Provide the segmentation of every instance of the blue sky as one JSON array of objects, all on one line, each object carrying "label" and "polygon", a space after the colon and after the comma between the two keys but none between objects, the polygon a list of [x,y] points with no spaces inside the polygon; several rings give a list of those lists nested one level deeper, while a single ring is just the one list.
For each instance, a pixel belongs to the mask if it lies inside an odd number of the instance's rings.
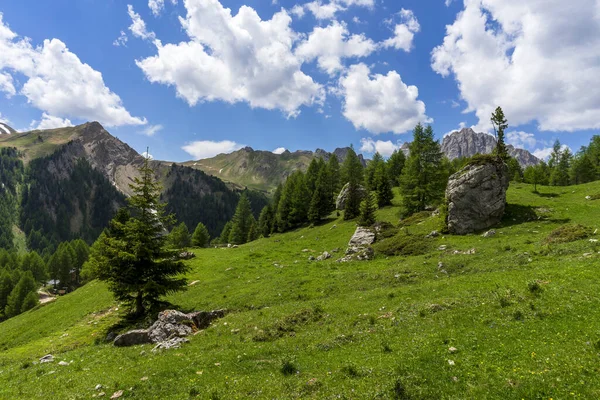
[{"label": "blue sky", "polygon": [[352,144],[368,155],[376,149],[387,155],[410,137],[410,131],[417,122],[431,123],[438,137],[464,126],[489,131],[489,110],[502,105],[510,123],[509,141],[543,156],[556,138],[576,150],[600,129],[600,90],[596,89],[600,68],[600,1],[578,0],[576,8],[562,1],[506,0],[198,0],[55,0],[47,3],[34,0],[4,0],[0,6],[0,118],[18,130],[55,127],[98,119],[108,130],[141,152],[148,146],[154,158],[180,161],[210,156],[247,145],[259,150],[335,148]]}]

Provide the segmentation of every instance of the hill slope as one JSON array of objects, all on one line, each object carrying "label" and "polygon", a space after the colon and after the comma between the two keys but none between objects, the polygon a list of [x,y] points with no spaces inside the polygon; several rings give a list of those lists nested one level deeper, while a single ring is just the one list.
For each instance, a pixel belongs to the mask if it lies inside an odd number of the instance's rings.
[{"label": "hill slope", "polygon": [[[550,232],[566,223],[578,223],[599,229],[600,207],[584,196],[600,193],[600,182],[567,188],[540,188],[541,194],[533,194],[531,186],[520,184],[509,188],[507,214],[495,237],[485,238],[475,235],[461,237],[447,236],[424,240],[424,236],[439,225],[439,218],[422,215],[405,221],[406,230],[429,249],[423,255],[379,256],[371,262],[335,263],[342,253],[334,253],[334,259],[318,263],[306,261],[309,255],[344,247],[355,228],[354,223],[339,220],[258,241],[233,249],[201,249],[190,263],[189,281],[198,281],[184,293],[168,298],[185,310],[227,308],[231,313],[195,336],[182,349],[153,353],[151,345],[117,349],[101,340],[119,319],[120,306],[112,301],[104,285],[94,282],[49,304],[0,324],[0,398],[81,398],[124,390],[124,398],[411,398],[599,398],[598,345],[600,338],[600,304],[597,271],[599,245],[586,239],[562,244],[546,244]],[[395,206],[378,211],[378,219],[397,223]],[[33,364],[48,352],[56,356],[54,364]],[[56,364],[61,360],[71,363],[65,367]]]},{"label": "hill slope", "polygon": [[[213,158],[195,161],[184,162],[183,165],[198,169],[242,188],[246,187],[266,192],[272,191],[290,175],[297,170],[306,171],[311,161],[316,158],[322,158],[327,162],[331,155],[335,153],[341,164],[345,159],[349,148],[338,148],[332,153],[319,149],[314,152],[308,151],[299,151],[293,152],[286,151],[279,155],[268,151],[258,151],[248,147],[242,149],[229,154],[220,154]],[[361,162],[366,165],[364,158],[360,155]]]}]

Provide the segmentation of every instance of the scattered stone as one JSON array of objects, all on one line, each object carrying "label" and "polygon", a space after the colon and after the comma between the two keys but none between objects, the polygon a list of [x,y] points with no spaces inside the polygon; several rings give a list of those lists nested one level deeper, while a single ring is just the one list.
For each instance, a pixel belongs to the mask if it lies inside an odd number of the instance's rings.
[{"label": "scattered stone", "polygon": [[368,246],[374,243],[376,237],[374,232],[367,228],[362,227],[358,227],[349,242],[348,247],[361,247]]},{"label": "scattered stone", "polygon": [[120,390],[116,392],[111,396],[110,400],[111,399],[116,399],[122,397],[124,393],[123,390]]},{"label": "scattered stone", "polygon": [[435,230],[430,233],[431,234],[426,235],[426,238],[435,238],[440,236],[440,233],[436,230]]},{"label": "scattered stone", "polygon": [[193,286],[200,282],[199,280],[196,280],[188,284],[188,286]]},{"label": "scattered stone", "polygon": [[467,255],[471,255],[476,254],[476,249],[474,248],[469,250],[468,250],[463,253],[463,254]]},{"label": "scattered stone", "polygon": [[110,342],[114,341],[117,336],[117,333],[113,332],[109,332],[106,337],[105,340],[106,342]]},{"label": "scattered stone", "polygon": [[490,230],[486,232],[482,235],[482,237],[487,238],[491,237],[496,235],[496,231],[494,230]]},{"label": "scattered stone", "polygon": [[142,381],[147,381],[149,378],[147,376],[145,376],[139,379]]},{"label": "scattered stone", "polygon": [[589,242],[594,243],[598,242],[598,240],[596,239],[589,239]]},{"label": "scattered stone", "polygon": [[102,392],[98,393],[97,397],[104,397],[106,395],[105,392]]},{"label": "scattered stone", "polygon": [[102,389],[103,387],[103,385],[99,384],[98,383],[95,387],[96,392],[97,391]]},{"label": "scattered stone", "polygon": [[305,252],[310,252],[310,250],[308,249],[303,249],[302,252],[307,253]]},{"label": "scattered stone", "polygon": [[182,323],[182,322],[191,320],[190,316],[175,310],[166,310],[158,314],[158,319],[149,329],[149,337],[152,343],[158,343],[166,341],[174,336],[181,337],[186,336],[192,333],[192,329],[191,326]]},{"label": "scattered stone", "polygon": [[447,245],[442,245],[438,247],[438,250],[441,251],[445,251],[447,249]]},{"label": "scattered stone", "polygon": [[138,329],[136,330],[132,330],[125,333],[117,336],[114,341],[113,344],[118,347],[124,347],[143,344],[151,343],[148,329]]},{"label": "scattered stone", "polygon": [[309,256],[308,259],[308,261],[314,261],[317,259],[313,256]]},{"label": "scattered stone", "polygon": [[454,347],[451,347],[448,349],[451,354],[452,352],[452,354],[457,352],[458,350],[458,349]]},{"label": "scattered stone", "polygon": [[588,195],[588,196],[585,197],[586,200],[592,200],[592,197]]},{"label": "scattered stone", "polygon": [[182,337],[175,337],[158,343],[152,350],[152,352],[156,352],[160,350],[164,350],[180,348],[183,343],[187,343],[190,341],[186,338]]},{"label": "scattered stone", "polygon": [[[345,209],[345,205],[348,197],[349,187],[349,183],[346,183],[340,192],[336,200],[336,209],[341,211]],[[365,188],[364,187],[359,185],[358,190],[358,191],[360,195],[361,202],[364,197],[365,197],[367,192]]]},{"label": "scattered stone", "polygon": [[438,269],[441,270],[444,268],[444,264],[441,262],[439,262],[438,265]]},{"label": "scattered stone", "polygon": [[340,249],[338,248],[336,248],[332,250],[331,249],[331,253],[336,253],[340,252]]},{"label": "scattered stone", "polygon": [[329,229],[332,230],[334,229],[337,228],[337,225],[335,224]]},{"label": "scattered stone", "polygon": [[66,366],[70,365],[69,363],[64,361],[61,361],[57,364],[61,366]]},{"label": "scattered stone", "polygon": [[196,255],[194,253],[185,251],[186,252],[181,252],[179,255],[179,259],[186,260],[188,260],[196,257]]},{"label": "scattered stone", "polygon": [[590,257],[595,254],[593,253],[585,253],[584,252],[583,257]]},{"label": "scattered stone", "polygon": [[455,364],[456,363],[452,360],[448,360],[448,364],[451,366],[454,366]]},{"label": "scattered stone", "polygon": [[233,249],[240,247],[238,245],[234,245],[230,247],[233,248],[235,248]]},{"label": "scattered stone", "polygon": [[446,191],[446,196],[448,203],[448,228],[451,233],[463,235],[488,228],[500,222],[505,210],[506,202],[506,194],[509,184],[508,166],[504,163],[491,161],[482,165],[469,165],[450,177]]},{"label": "scattered stone", "polygon": [[227,248],[231,248],[232,246],[232,244],[227,244]]},{"label": "scattered stone", "polygon": [[209,312],[205,311],[196,312],[189,315],[197,328],[200,329],[205,329],[210,325],[213,320],[224,317],[227,311],[224,308],[219,310],[214,310]]},{"label": "scattered stone", "polygon": [[49,363],[54,362],[54,358],[53,355],[49,354],[41,358],[40,358],[39,362],[42,363]]},{"label": "scattered stone", "polygon": [[322,254],[323,255],[318,256],[316,260],[319,261],[323,261],[331,258],[332,257],[330,253],[326,251]]}]

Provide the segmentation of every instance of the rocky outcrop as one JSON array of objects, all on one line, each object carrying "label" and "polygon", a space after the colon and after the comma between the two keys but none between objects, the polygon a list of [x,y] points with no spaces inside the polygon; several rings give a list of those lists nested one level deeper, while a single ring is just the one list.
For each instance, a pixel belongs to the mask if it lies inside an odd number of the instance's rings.
[{"label": "rocky outcrop", "polygon": [[499,162],[491,162],[480,165],[469,165],[450,177],[446,191],[446,197],[448,205],[448,228],[451,233],[462,235],[487,229],[500,222],[505,210],[506,200],[506,194],[509,184],[509,173],[506,164]]},{"label": "rocky outcrop", "polygon": [[[346,208],[345,207],[349,192],[349,183],[347,183],[342,189],[339,194],[336,200],[336,209],[342,211]],[[361,186],[359,186],[359,191],[361,198],[361,199],[365,197],[367,192],[365,188]]]},{"label": "rocky outcrop", "polygon": [[364,227],[358,227],[349,242],[344,257],[336,261],[339,262],[347,262],[355,260],[361,261],[373,259],[374,251],[371,246],[376,241],[376,233],[369,229]]},{"label": "rocky outcrop", "polygon": [[117,336],[112,343],[116,346],[123,347],[143,344],[154,343],[158,345],[153,349],[165,349],[178,347],[183,343],[187,342],[186,336],[191,335],[195,330],[206,329],[214,319],[225,317],[226,310],[200,311],[187,314],[174,310],[166,310],[158,314],[158,319],[147,329],[142,329],[132,330]]}]

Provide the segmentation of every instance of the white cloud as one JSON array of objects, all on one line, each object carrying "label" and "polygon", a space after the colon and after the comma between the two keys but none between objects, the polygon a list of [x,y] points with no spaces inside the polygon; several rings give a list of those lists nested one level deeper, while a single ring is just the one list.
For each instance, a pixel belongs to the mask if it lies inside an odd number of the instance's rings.
[{"label": "white cloud", "polygon": [[254,9],[243,5],[235,16],[217,0],[186,0],[187,17],[179,19],[190,40],[176,44],[162,44],[156,39],[158,55],[136,61],[149,81],[175,87],[178,96],[186,100],[191,107],[199,102],[220,100],[229,103],[246,102],[251,106],[270,110],[279,109],[289,117],[296,117],[300,112],[300,108],[322,102],[324,95],[324,88],[301,70],[302,62],[292,52],[293,45],[299,36],[290,28],[291,18],[283,8],[269,20],[262,20]]},{"label": "white cloud", "polygon": [[144,129],[140,132],[143,134],[147,136],[154,136],[155,134],[163,129],[163,126],[159,124],[157,125],[149,125]]},{"label": "white cloud", "polygon": [[6,93],[6,97],[9,98],[15,95],[16,94],[16,90],[13,83],[13,79],[11,75],[7,73],[4,73],[0,72],[0,91]]},{"label": "white cloud", "polygon": [[[305,10],[310,12],[314,15],[316,19],[323,20],[331,19],[335,17],[336,13],[347,10],[348,7],[353,6],[359,6],[369,8],[373,8],[376,0],[332,0],[325,2],[322,0],[315,0],[305,4],[302,6],[294,6],[297,7],[301,7]],[[295,14],[301,17],[305,14],[303,11],[301,15]]]},{"label": "white cloud", "polygon": [[155,17],[158,17],[161,13],[164,8],[164,0],[149,0],[148,2],[148,6],[152,12]]},{"label": "white cloud", "polygon": [[271,152],[278,155],[284,153],[286,150],[286,148],[282,147],[280,147],[276,149]]},{"label": "white cloud", "polygon": [[579,0],[576,6],[562,0],[532,1],[512,0],[465,0],[464,10],[458,15],[454,24],[448,26],[444,43],[432,51],[432,68],[443,76],[453,75],[458,84],[462,99],[468,104],[466,112],[476,112],[481,130],[489,127],[490,115],[497,105],[502,106],[510,125],[516,126],[537,120],[540,130],[557,131],[574,131],[584,129],[600,128],[600,91],[591,89],[597,87],[597,78],[600,74],[600,58],[594,55],[600,54],[600,10],[597,0]]},{"label": "white cloud", "polygon": [[128,10],[128,14],[131,18],[132,22],[128,29],[131,31],[134,36],[145,40],[146,39],[155,40],[155,33],[151,31],[148,31],[145,22],[138,13],[135,12],[133,6],[129,4],[127,6]]},{"label": "white cloud", "polygon": [[342,58],[357,57],[366,57],[376,50],[377,46],[372,40],[367,38],[363,35],[354,34],[350,35],[346,25],[337,21],[333,21],[328,27],[315,27],[306,40],[299,44],[295,52],[298,57],[305,61],[310,61],[316,59],[320,69],[331,75],[343,69]]},{"label": "white cloud", "polygon": [[[532,154],[536,157],[541,160],[547,161],[550,157],[553,151],[553,147],[545,147],[547,148],[543,148],[535,150]],[[570,150],[569,146],[563,144],[562,146],[561,144],[561,151]]]},{"label": "white cloud", "polygon": [[418,99],[418,88],[414,86],[407,86],[396,71],[391,71],[386,75],[377,74],[371,75],[369,67],[362,63],[350,67],[347,74],[341,77],[339,83],[339,93],[344,96],[343,115],[358,129],[363,128],[375,134],[390,132],[400,134],[411,130],[420,122],[425,123],[433,121],[425,115],[425,104]]},{"label": "white cloud", "polygon": [[294,5],[290,11],[291,14],[297,16],[295,17],[302,18],[305,14],[305,10],[303,6],[298,5]]},{"label": "white cloud", "polygon": [[101,73],[81,61],[74,53],[70,52],[64,43],[57,39],[45,40],[41,46],[33,47],[29,38],[20,39],[4,24],[0,12],[0,72],[6,74],[12,72],[25,75],[26,81],[19,90],[19,94],[26,96],[30,104],[50,115],[65,118],[75,118],[99,121],[107,126],[136,125],[145,124],[147,120],[132,116],[123,106],[120,97],[114,93],[105,85]]},{"label": "white cloud", "polygon": [[122,46],[126,47],[126,46],[128,39],[127,35],[124,31],[120,31],[120,36],[113,42],[113,46],[119,47]]},{"label": "white cloud", "polygon": [[392,47],[398,50],[403,50],[407,52],[411,51],[415,34],[420,31],[420,25],[414,14],[411,10],[402,9],[398,14],[401,19],[401,23],[396,25],[394,31],[394,36],[381,43],[384,48],[388,48]]},{"label": "white cloud", "polygon": [[445,0],[445,6],[448,7],[451,5],[454,0]]},{"label": "white cloud", "polygon": [[220,154],[227,154],[245,147],[245,145],[239,144],[233,141],[225,140],[223,141],[197,141],[189,143],[182,147],[183,150],[198,160],[210,158]]},{"label": "white cloud", "polygon": [[51,129],[74,126],[69,119],[64,119],[43,113],[41,121],[38,124],[37,121],[32,121],[31,126],[34,129],[41,129],[39,130],[47,129]]},{"label": "white cloud", "polygon": [[536,138],[535,138],[534,134],[529,133],[521,131],[514,131],[506,133],[506,143],[510,144],[518,148],[528,149],[532,149],[536,146],[537,142]]},{"label": "white cloud", "polygon": [[400,149],[401,144],[390,141],[384,141],[378,140],[376,141],[371,138],[361,138],[361,146],[359,151],[364,153],[373,154],[377,152],[383,156],[388,157],[392,155],[394,151]]}]

